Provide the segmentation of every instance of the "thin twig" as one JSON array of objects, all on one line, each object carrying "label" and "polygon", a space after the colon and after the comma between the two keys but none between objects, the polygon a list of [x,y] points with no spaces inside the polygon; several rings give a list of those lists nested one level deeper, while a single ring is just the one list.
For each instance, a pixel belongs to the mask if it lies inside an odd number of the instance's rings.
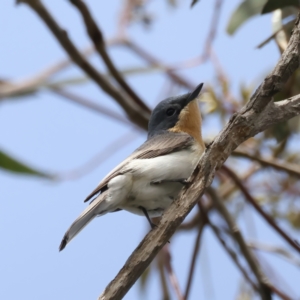
[{"label": "thin twig", "polygon": [[[39,72],[35,75],[25,79],[19,80],[15,82],[9,81],[7,84],[1,85],[0,94],[0,100],[4,98],[15,96],[22,94],[36,91],[36,90],[52,76],[72,65],[73,61],[68,58],[59,61],[52,65]],[[94,51],[93,47],[88,47],[81,51],[82,56],[86,56],[91,55]]]},{"label": "thin twig", "polygon": [[257,154],[253,155],[245,151],[239,150],[235,150],[232,154],[232,156],[235,156],[247,158],[253,161],[257,161],[258,162],[263,166],[268,167],[268,166],[273,168],[277,170],[283,171],[289,174],[298,178],[300,177],[300,165],[293,164],[287,163],[289,162],[280,163],[277,159],[273,158],[271,159],[273,160],[261,158]]},{"label": "thin twig", "polygon": [[300,246],[285,232],[279,226],[273,219],[273,218],[266,213],[255,200],[244,185],[240,180],[233,170],[224,165],[223,164],[222,168],[232,179],[239,188],[244,195],[246,200],[250,203],[263,218],[281,235],[292,247],[300,253]]},{"label": "thin twig", "polygon": [[157,258],[158,258],[157,262],[157,266],[160,277],[160,283],[162,287],[163,293],[163,298],[161,299],[170,299],[169,291],[166,278],[164,264],[163,258],[158,255]]},{"label": "thin twig", "polygon": [[93,18],[90,11],[87,6],[83,1],[79,0],[69,0],[80,12],[85,23],[86,28],[87,32],[94,44],[95,48],[103,60],[111,74],[119,84],[136,103],[144,110],[149,113],[151,112],[149,108],[127,83],[119,72],[115,66],[106,50],[105,42],[103,38],[103,34]]},{"label": "thin twig", "polygon": [[209,58],[209,52],[210,54],[212,44],[215,39],[219,22],[220,18],[221,9],[223,4],[223,0],[215,0],[215,3],[213,11],[213,16],[211,20],[210,29],[208,35],[206,39],[204,51],[202,55],[202,59],[205,60]]},{"label": "thin twig", "polygon": [[206,210],[203,206],[203,204],[200,199],[199,203],[198,201],[198,206],[204,218],[206,218],[207,222],[216,236],[218,240],[219,240],[221,244],[227,252],[243,275],[246,281],[252,286],[253,290],[257,291],[258,293],[258,288],[257,286],[250,277],[238,259],[238,257],[236,253],[227,245],[225,241],[222,237],[221,233],[218,227],[213,224],[210,220],[210,219]]},{"label": "thin twig", "polygon": [[201,221],[201,215],[200,213],[196,213],[194,217],[189,221],[183,223],[178,227],[177,231],[187,231],[192,229],[196,227]]},{"label": "thin twig", "polygon": [[203,51],[201,55],[184,62],[179,63],[172,67],[170,70],[174,70],[179,69],[192,67],[205,63],[210,57],[210,53],[213,42],[215,40],[218,26],[220,18],[221,9],[224,1],[222,0],[215,0],[215,2],[213,10],[213,15],[211,19],[210,28],[205,42]]},{"label": "thin twig", "polygon": [[247,245],[241,233],[224,204],[213,189],[209,187],[206,191],[210,196],[219,212],[223,218],[226,222],[231,232],[233,239],[235,239],[238,244],[243,255],[256,278],[259,284],[259,293],[262,298],[266,300],[271,298],[269,284],[270,284],[268,279],[263,273],[258,263],[250,250]]},{"label": "thin twig", "polygon": [[171,255],[168,244],[166,244],[163,248],[160,253],[164,258],[164,264],[170,279],[170,282],[173,287],[178,299],[179,300],[185,300],[180,289],[177,277],[172,266],[171,261]]},{"label": "thin twig", "polygon": [[248,242],[248,245],[250,248],[262,251],[269,252],[275,254],[279,254],[280,256],[281,257],[285,259],[292,264],[298,267],[300,267],[300,260],[287,250],[281,247],[275,245],[271,245],[264,243],[253,241],[252,242]]},{"label": "thin twig", "polygon": [[72,60],[104,91],[120,104],[132,122],[143,128],[147,128],[147,126],[150,114],[139,106],[123,93],[116,88],[100,73],[84,58],[80,52],[69,38],[67,32],[60,27],[54,18],[40,0],[17,0],[17,3],[24,3],[28,5],[36,12],[49,28],[60,44],[65,50],[69,55]]},{"label": "thin twig", "polygon": [[72,180],[77,179],[85,175],[93,170],[98,167],[101,163],[107,159],[112,155],[137,138],[137,133],[131,131],[119,137],[110,144],[108,145],[92,158],[87,162],[83,165],[73,170],[57,174],[57,180]]},{"label": "thin twig", "polygon": [[[87,108],[91,110],[99,113],[103,115],[111,118],[117,121],[130,126],[131,127],[134,125],[127,119],[121,115],[85,97],[79,96],[78,94],[74,94],[64,89],[53,87],[52,86],[49,90],[58,95],[64,98]],[[136,130],[141,130],[140,127],[135,126]]]},{"label": "thin twig", "polygon": [[206,222],[207,221],[203,219],[205,218],[202,218],[199,223],[198,231],[197,236],[195,242],[192,258],[190,265],[189,273],[186,287],[185,291],[185,295],[184,299],[187,300],[189,295],[193,277],[196,263],[196,260],[199,254],[200,245],[200,241]]},{"label": "thin twig", "polygon": [[280,28],[276,30],[273,34],[263,41],[258,45],[255,47],[258,49],[262,48],[264,46],[277,36],[278,33],[283,30],[287,27],[291,25],[295,22],[295,19],[292,20],[285,24]]},{"label": "thin twig", "polygon": [[145,50],[132,41],[125,39],[122,41],[120,41],[120,44],[125,46],[127,47],[150,64],[150,65],[155,66],[162,68],[171,79],[178,84],[190,90],[195,88],[196,84],[194,84],[189,81],[181,76],[180,76],[173,71],[172,68],[165,65]]}]

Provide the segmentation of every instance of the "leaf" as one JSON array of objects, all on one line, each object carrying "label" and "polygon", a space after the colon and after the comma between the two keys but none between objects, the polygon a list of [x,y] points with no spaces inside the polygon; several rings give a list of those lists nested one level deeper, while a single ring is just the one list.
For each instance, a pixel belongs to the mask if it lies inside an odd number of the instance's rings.
[{"label": "leaf", "polygon": [[250,18],[261,13],[262,9],[264,6],[267,0],[244,0],[237,8],[233,13],[231,17],[227,26],[227,33],[231,35],[234,34],[237,29],[246,21]]},{"label": "leaf", "polygon": [[40,171],[34,169],[18,161],[14,158],[0,150],[0,168],[4,169],[8,171],[16,173],[20,173],[24,175],[32,175],[50,179],[53,179],[53,176],[50,175]]},{"label": "leaf", "polygon": [[271,12],[277,9],[280,9],[287,6],[294,6],[299,7],[300,3],[299,0],[268,0],[266,4],[264,6],[261,13],[264,14]]}]

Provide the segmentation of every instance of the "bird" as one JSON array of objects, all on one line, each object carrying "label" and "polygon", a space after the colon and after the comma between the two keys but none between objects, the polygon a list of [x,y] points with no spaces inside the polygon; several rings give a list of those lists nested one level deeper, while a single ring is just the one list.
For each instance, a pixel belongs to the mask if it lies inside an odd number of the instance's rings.
[{"label": "bird", "polygon": [[152,228],[156,226],[151,219],[162,215],[175,199],[196,167],[199,160],[205,149],[201,131],[202,119],[197,100],[203,85],[201,82],[192,92],[177,96],[168,98],[160,102],[152,111],[148,125],[148,133],[147,140],[128,157],[109,173],[87,197],[84,202],[91,201],[87,207],[72,224],[65,234],[59,247],[60,251],[91,221],[97,216],[101,216],[109,212],[124,210],[139,215],[145,216]]}]

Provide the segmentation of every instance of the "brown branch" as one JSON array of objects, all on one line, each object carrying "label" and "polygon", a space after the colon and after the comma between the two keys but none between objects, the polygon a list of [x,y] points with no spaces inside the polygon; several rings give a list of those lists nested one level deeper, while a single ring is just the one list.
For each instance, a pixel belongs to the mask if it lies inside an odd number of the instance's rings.
[{"label": "brown branch", "polygon": [[262,271],[257,261],[248,247],[240,231],[227,209],[222,200],[218,196],[216,192],[210,186],[206,191],[210,196],[214,203],[217,209],[227,224],[228,227],[233,238],[238,244],[243,255],[256,278],[259,284],[259,291],[261,298],[266,300],[271,299],[269,287],[269,281]]},{"label": "brown branch", "polygon": [[124,110],[132,122],[143,128],[147,128],[149,117],[149,112],[142,109],[133,102],[131,98],[127,97],[117,89],[100,73],[84,58],[80,52],[69,38],[67,32],[61,28],[47,9],[40,0],[17,0],[17,3],[24,3],[30,6],[39,16],[45,23],[61,45],[69,55],[74,62],[80,68],[105,92],[118,102]]},{"label": "brown branch", "polygon": [[194,249],[190,266],[189,272],[188,279],[185,291],[185,295],[184,299],[187,300],[189,295],[193,277],[196,263],[197,256],[199,255],[200,245],[200,240],[206,223],[206,219],[202,218],[200,219],[197,236],[195,242]]},{"label": "brown branch", "polygon": [[[49,90],[65,99],[69,100],[75,103],[85,107],[95,112],[97,112],[103,115],[111,118],[117,121],[132,127],[133,125],[131,122],[121,115],[105,107],[100,105],[93,101],[92,101],[85,97],[84,98],[78,95],[63,89],[52,86]],[[136,127],[136,129],[140,130],[140,127]]]},{"label": "brown branch", "polygon": [[251,195],[247,189],[243,184],[235,173],[231,169],[224,165],[222,168],[232,179],[239,188],[244,195],[246,200],[250,203],[263,218],[281,235],[284,240],[290,244],[293,248],[299,252],[300,252],[300,247],[297,242],[291,238],[288,234],[281,229],[278,224],[274,221],[272,217],[267,214],[260,206]]},{"label": "brown branch", "polygon": [[215,0],[215,3],[213,11],[213,16],[211,20],[210,29],[208,35],[206,39],[204,51],[202,55],[202,59],[206,61],[209,57],[210,52],[212,44],[215,39],[218,25],[220,17],[221,9],[223,4],[223,0]]},{"label": "brown branch", "polygon": [[163,295],[162,299],[170,299],[169,291],[167,282],[165,274],[165,271],[163,258],[158,255],[157,258],[157,266],[160,277],[160,282],[162,287]]},{"label": "brown branch", "polygon": [[253,155],[245,151],[239,150],[235,150],[232,154],[232,156],[242,157],[247,158],[253,161],[257,161],[260,164],[265,167],[271,167],[277,170],[286,172],[287,173],[298,178],[300,177],[300,165],[294,165],[287,162],[281,163],[276,159],[274,158],[270,159],[266,159],[262,158],[257,155]]},{"label": "brown branch", "polygon": [[160,253],[163,257],[164,265],[166,269],[169,276],[170,281],[172,286],[173,286],[175,293],[177,296],[178,300],[184,300],[184,298],[179,287],[177,276],[176,276],[171,263],[171,254],[169,250],[169,246],[167,245],[165,245],[162,249]]},{"label": "brown branch", "polygon": [[227,252],[243,275],[246,281],[252,286],[253,290],[257,291],[258,293],[258,288],[251,278],[250,277],[238,259],[238,257],[236,253],[227,245],[225,241],[222,237],[221,233],[218,227],[213,224],[210,220],[208,213],[204,207],[203,208],[203,203],[199,200],[198,205],[200,210],[205,218],[206,218],[207,222],[221,244]]},{"label": "brown branch", "polygon": [[188,89],[194,89],[196,85],[190,82],[182,76],[180,76],[174,72],[172,68],[165,65],[157,59],[143,49],[135,43],[129,40],[125,39],[124,38],[121,42],[120,40],[120,45],[123,45],[127,47],[150,64],[150,65],[162,68],[171,79],[171,80],[184,87]]},{"label": "brown branch", "polygon": [[117,69],[111,59],[106,50],[105,42],[103,38],[103,35],[92,16],[90,11],[84,1],[78,0],[69,0],[78,9],[81,14],[86,26],[87,32],[94,44],[95,48],[103,60],[111,74],[119,84],[136,103],[144,110],[149,113],[151,112],[149,108],[132,89],[127,83]]},{"label": "brown branch", "polygon": [[182,223],[178,228],[177,231],[187,231],[192,229],[196,227],[201,221],[201,214],[199,213],[197,213],[190,221]]},{"label": "brown branch", "polygon": [[211,19],[210,28],[204,45],[204,49],[201,55],[194,58],[188,60],[188,61],[177,64],[175,68],[173,66],[172,70],[185,68],[192,67],[202,64],[208,60],[211,56],[210,55],[212,45],[214,40],[215,40],[218,26],[220,18],[221,9],[224,2],[223,0],[215,0],[215,2],[213,10],[213,15]]},{"label": "brown branch", "polygon": [[[292,73],[299,67],[300,45],[300,33],[299,18],[298,18],[291,38],[288,46],[277,65],[270,75],[266,78],[251,98],[248,104],[239,112],[233,115],[226,126],[206,149],[199,162],[187,185],[183,188],[178,197],[164,214],[158,226],[149,232],[136,249],[131,255],[117,275],[108,285],[100,296],[98,300],[118,299],[122,298],[144,271],[167,241],[168,241],[175,231],[203,194],[205,189],[210,185],[216,172],[235,149],[239,145],[250,137],[265,129],[272,124],[274,119],[283,121],[293,117],[300,113],[300,104],[293,105],[298,101],[288,100],[283,103],[277,103],[271,106],[272,97],[284,84]],[[270,109],[272,114],[268,115]],[[285,113],[286,108],[289,112]]]},{"label": "brown branch", "polygon": [[[7,97],[18,96],[19,94],[23,94],[27,93],[34,92],[52,76],[72,65],[72,61],[68,58],[56,63],[39,72],[35,75],[25,79],[14,82],[10,81],[4,84],[1,84],[0,89],[0,100]],[[89,47],[81,51],[82,56],[88,56],[94,52],[93,48]]]},{"label": "brown branch", "polygon": [[[257,287],[241,264],[240,263],[235,252],[231,249],[229,247],[224,240],[221,235],[219,228],[214,225],[208,220],[210,226],[218,239],[224,248],[228,253],[236,265],[243,275],[246,281],[251,285],[254,290],[258,291]],[[285,294],[272,284],[268,285],[272,291],[279,296],[284,300],[292,300],[292,298]],[[250,248],[254,248],[252,246],[248,245]]]}]

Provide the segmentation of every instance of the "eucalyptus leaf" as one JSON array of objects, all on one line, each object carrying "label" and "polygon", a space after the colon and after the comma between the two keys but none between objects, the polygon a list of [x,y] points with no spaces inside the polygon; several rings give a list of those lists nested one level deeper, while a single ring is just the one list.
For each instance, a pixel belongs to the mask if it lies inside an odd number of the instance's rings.
[{"label": "eucalyptus leaf", "polygon": [[264,6],[261,13],[264,14],[271,12],[277,9],[280,9],[284,7],[290,6],[294,6],[299,7],[300,5],[300,1],[298,0],[268,0],[266,4]]},{"label": "eucalyptus leaf", "polygon": [[267,0],[244,0],[237,8],[233,13],[230,18],[229,22],[227,26],[227,33],[231,35],[234,34],[237,29],[246,21],[250,18],[256,15],[260,14]]},{"label": "eucalyptus leaf", "polygon": [[50,179],[53,179],[53,176],[50,175],[32,168],[17,160],[9,155],[3,151],[0,150],[0,168],[4,169],[11,172],[23,174],[21,175],[30,175],[37,176]]}]

